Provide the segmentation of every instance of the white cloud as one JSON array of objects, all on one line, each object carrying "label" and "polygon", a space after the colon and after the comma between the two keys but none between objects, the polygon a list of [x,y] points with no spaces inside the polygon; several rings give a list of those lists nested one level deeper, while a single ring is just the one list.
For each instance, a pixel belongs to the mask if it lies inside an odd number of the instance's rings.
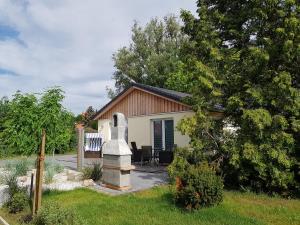
[{"label": "white cloud", "polygon": [[20,33],[18,38],[14,37],[10,39],[0,40],[0,68],[11,71],[20,76],[11,76],[7,74],[0,74],[0,96],[9,95],[20,89],[24,92],[37,92],[54,85],[62,86],[66,93],[65,106],[77,114],[90,105],[98,108],[108,101],[105,88],[108,85],[113,85],[111,78],[113,70],[112,54],[119,48],[129,43],[133,21],[136,20],[144,24],[154,17],[162,17],[171,13],[179,14],[181,8],[194,11],[196,6],[195,1],[169,0],[131,0],[125,1],[107,0],[0,0],[0,25],[10,26]]}]

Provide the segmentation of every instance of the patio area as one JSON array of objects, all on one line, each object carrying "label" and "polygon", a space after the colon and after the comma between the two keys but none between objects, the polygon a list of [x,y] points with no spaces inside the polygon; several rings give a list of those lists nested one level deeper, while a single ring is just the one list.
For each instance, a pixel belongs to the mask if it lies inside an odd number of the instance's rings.
[{"label": "patio area", "polygon": [[[97,184],[91,188],[97,191],[112,195],[117,195],[122,194],[139,191],[151,188],[158,185],[167,184],[168,182],[168,175],[165,166],[160,166],[144,165],[142,166],[138,163],[137,163],[134,170],[131,173],[131,181],[132,187],[130,190],[126,190],[122,191],[110,189],[105,187],[100,184]],[[54,157],[58,163],[69,169],[76,170],[77,168],[77,155],[58,155]],[[85,159],[84,162],[85,166],[90,166],[94,164],[92,163],[99,162],[102,164],[102,159]]]}]

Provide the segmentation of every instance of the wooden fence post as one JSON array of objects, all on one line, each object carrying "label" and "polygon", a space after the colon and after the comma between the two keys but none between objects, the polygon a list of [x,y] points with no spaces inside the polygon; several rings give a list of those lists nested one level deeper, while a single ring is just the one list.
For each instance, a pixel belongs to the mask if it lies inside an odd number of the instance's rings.
[{"label": "wooden fence post", "polygon": [[45,130],[43,130],[42,135],[42,140],[39,153],[38,156],[37,161],[36,180],[34,193],[33,210],[33,214],[36,214],[40,208],[41,207],[42,191],[43,176],[44,168],[45,152],[46,134]]},{"label": "wooden fence post", "polygon": [[82,170],[82,169],[84,165],[84,127],[80,126],[79,125],[77,129],[78,133],[78,139],[77,156],[77,169],[78,171]]}]

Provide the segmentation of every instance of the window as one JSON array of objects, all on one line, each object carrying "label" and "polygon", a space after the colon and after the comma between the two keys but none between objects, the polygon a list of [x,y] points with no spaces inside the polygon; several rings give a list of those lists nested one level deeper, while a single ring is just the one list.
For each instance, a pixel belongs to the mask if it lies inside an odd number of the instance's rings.
[{"label": "window", "polygon": [[156,120],[153,120],[152,123],[152,142],[155,150],[156,149],[161,149],[168,150],[172,150],[174,145],[174,123],[173,119],[160,119]]}]

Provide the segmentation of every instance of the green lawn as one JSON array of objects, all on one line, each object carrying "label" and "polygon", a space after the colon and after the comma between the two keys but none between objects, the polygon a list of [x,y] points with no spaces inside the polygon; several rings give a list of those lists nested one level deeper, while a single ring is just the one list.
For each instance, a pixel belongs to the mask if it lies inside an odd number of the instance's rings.
[{"label": "green lawn", "polygon": [[[150,225],[161,224],[180,225],[184,224],[193,225],[209,224],[220,225],[262,224],[287,225],[300,224],[300,200],[288,200],[280,198],[271,198],[264,195],[257,195],[252,193],[226,192],[223,203],[215,207],[202,209],[196,212],[192,213],[176,208],[172,202],[168,187],[159,187],[150,190],[132,194],[114,197],[101,194],[91,190],[85,189],[80,189],[68,192],[52,192],[45,195],[43,201],[54,201],[58,202],[64,206],[74,208],[81,216],[87,220],[88,224],[93,225],[105,224],[106,225],[119,225],[117,224],[128,225],[135,224]],[[16,221],[21,215],[11,217],[3,208],[0,214],[12,224],[17,224]]]}]

